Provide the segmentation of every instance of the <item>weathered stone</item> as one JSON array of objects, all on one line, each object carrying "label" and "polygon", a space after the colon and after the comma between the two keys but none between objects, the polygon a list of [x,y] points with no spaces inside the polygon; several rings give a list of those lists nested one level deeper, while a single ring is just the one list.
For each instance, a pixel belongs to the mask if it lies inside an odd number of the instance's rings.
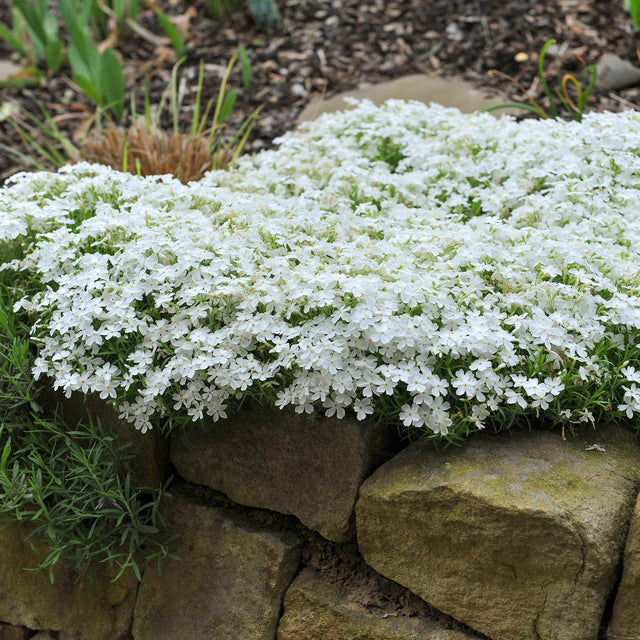
[{"label": "weathered stone", "polygon": [[70,398],[66,398],[63,393],[50,390],[42,394],[40,400],[47,412],[55,412],[71,427],[87,420],[100,420],[114,435],[119,444],[128,444],[136,455],[126,463],[132,472],[136,482],[139,486],[161,487],[170,476],[171,468],[169,457],[169,441],[159,430],[152,430],[144,434],[136,430],[133,425],[119,418],[117,410],[96,394],[73,393]]},{"label": "weathered stone", "polygon": [[379,469],[363,486],[356,510],[360,551],[375,570],[407,587],[440,610],[497,640],[595,640],[607,598],[612,589],[637,491],[640,456],[633,432],[627,429],[598,427],[597,431],[585,430],[573,440],[563,441],[555,431],[477,436],[462,447],[436,451],[428,442],[416,442]]},{"label": "weathered stone", "polygon": [[53,634],[48,631],[40,631],[30,638],[30,640],[59,640]]},{"label": "weathered stone", "polygon": [[[298,118],[298,122],[313,120],[323,113],[329,113],[350,108],[350,104],[345,101],[345,97],[370,100],[379,106],[389,99],[415,100],[427,103],[437,103],[447,107],[455,107],[466,113],[469,113],[509,102],[507,95],[501,95],[489,97],[486,92],[479,91],[470,83],[458,77],[433,77],[422,74],[413,74],[407,76],[347,91],[327,99],[312,102],[305,107]],[[498,110],[495,114],[510,113],[519,113],[519,110],[506,108]]]},{"label": "weathered stone", "polygon": [[199,425],[187,430],[174,432],[171,438],[171,458],[179,474],[188,481],[207,486],[222,492],[240,504],[295,515],[304,524],[330,540],[347,541],[354,533],[354,507],[360,485],[378,463],[384,444],[384,428],[371,422],[351,419],[319,418],[311,422],[308,417],[270,407],[253,405],[237,415],[213,424]]},{"label": "weathered stone", "polygon": [[631,521],[626,546],[624,553],[622,578],[616,594],[612,616],[610,621],[608,637],[614,639],[640,638],[640,498],[638,498]]},{"label": "weathered stone", "polygon": [[284,594],[298,566],[301,542],[292,534],[259,529],[238,515],[221,509],[195,503],[177,495],[166,502],[164,513],[178,537],[174,550],[179,560],[166,560],[159,576],[153,562],[145,571],[138,595],[134,617],[133,633],[135,640],[210,640],[218,638],[228,640],[274,640]]},{"label": "weathered stone", "polygon": [[280,621],[277,640],[339,640],[350,639],[393,640],[473,640],[479,637],[475,634],[445,628],[442,624],[424,617],[400,616],[380,610],[374,612],[368,611],[363,607],[354,606],[343,589],[323,578],[319,572],[306,567],[296,578],[287,592],[284,603],[284,614]]},{"label": "weathered stone", "polygon": [[23,68],[9,60],[4,59],[0,59],[0,81],[5,81],[10,79],[21,71]]},{"label": "weathered stone", "polygon": [[621,58],[615,54],[607,53],[601,57],[596,66],[597,74],[595,89],[602,91],[609,91],[616,90],[640,84],[640,69],[628,61]]},{"label": "weathered stone", "polygon": [[20,627],[11,625],[7,625],[0,623],[0,640],[28,640],[32,634],[30,630],[24,627]]},{"label": "weathered stone", "polygon": [[138,582],[132,572],[128,572],[113,583],[118,569],[98,564],[94,570],[92,583],[85,577],[78,578],[76,572],[60,560],[54,569],[54,585],[49,581],[48,571],[32,572],[24,569],[37,566],[38,558],[28,544],[23,541],[28,532],[25,526],[11,525],[0,529],[0,619],[15,625],[25,626],[34,629],[62,630],[81,640],[118,640],[127,636],[131,623]]}]

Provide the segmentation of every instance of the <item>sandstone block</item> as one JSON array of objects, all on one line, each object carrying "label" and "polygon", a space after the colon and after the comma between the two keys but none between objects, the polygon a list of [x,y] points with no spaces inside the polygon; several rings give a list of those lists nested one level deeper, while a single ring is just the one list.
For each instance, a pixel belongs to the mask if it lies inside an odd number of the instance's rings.
[{"label": "sandstone block", "polygon": [[47,571],[34,572],[25,571],[25,567],[36,567],[39,560],[28,544],[23,541],[28,532],[25,526],[11,525],[0,529],[0,619],[11,624],[36,629],[67,632],[78,640],[118,640],[126,638],[132,621],[135,596],[139,584],[132,572],[126,573],[115,582],[111,582],[117,574],[117,569],[101,565],[95,568],[92,583],[85,577],[78,579],[76,572],[59,560],[54,569],[55,583],[51,584]]},{"label": "sandstone block", "polygon": [[239,516],[221,509],[195,503],[177,495],[168,501],[164,512],[178,538],[174,545],[179,561],[166,560],[160,576],[152,563],[144,573],[135,609],[133,631],[134,640],[210,640],[219,638],[226,640],[274,640],[284,594],[298,566],[301,542],[292,534],[262,530]]},{"label": "sandstone block", "polygon": [[372,422],[347,419],[319,418],[312,422],[306,417],[286,411],[253,405],[237,415],[213,424],[197,425],[190,429],[173,432],[171,439],[171,458],[179,474],[188,481],[207,486],[222,492],[240,504],[295,515],[306,526],[335,541],[347,541],[354,533],[354,507],[360,485],[378,463],[384,444],[384,430]]},{"label": "sandstone block", "polygon": [[639,497],[632,517],[624,553],[622,578],[616,594],[612,616],[609,626],[609,632],[608,637],[613,640],[640,637],[640,499]]},{"label": "sandstone block", "polygon": [[32,633],[29,629],[22,627],[7,625],[0,623],[0,640],[29,640]]},{"label": "sandstone block", "polygon": [[442,624],[424,617],[399,616],[381,610],[371,611],[350,601],[347,593],[337,585],[325,580],[320,573],[310,568],[305,568],[296,578],[287,592],[284,603],[284,613],[280,621],[277,640],[342,640],[346,639],[379,640],[473,640],[479,638],[476,634],[445,628]]},{"label": "sandstone block", "polygon": [[606,600],[614,584],[630,517],[635,503],[640,456],[632,430],[600,427],[595,431],[585,429],[577,438],[563,441],[558,433],[537,431],[475,437],[462,447],[436,451],[428,442],[416,442],[379,469],[362,487],[356,510],[360,551],[375,570],[407,587],[440,610],[496,640],[596,640]]}]

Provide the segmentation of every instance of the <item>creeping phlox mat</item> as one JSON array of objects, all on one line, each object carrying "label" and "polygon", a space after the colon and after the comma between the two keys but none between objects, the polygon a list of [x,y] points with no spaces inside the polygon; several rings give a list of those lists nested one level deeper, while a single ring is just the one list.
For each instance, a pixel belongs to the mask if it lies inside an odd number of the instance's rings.
[{"label": "creeping phlox mat", "polygon": [[582,123],[501,119],[412,102],[389,101],[380,109],[365,101],[348,111],[327,115],[280,139],[278,149],[243,158],[232,170],[209,173],[202,181],[185,186],[168,176],[140,178],[88,163],[65,167],[58,173],[21,174],[0,193],[0,239],[23,247],[23,258],[6,264],[42,283],[41,293],[17,303],[34,314],[34,338],[39,348],[34,374],[51,376],[54,386],[67,391],[95,392],[117,404],[123,416],[142,431],[177,415],[223,417],[228,404],[249,393],[301,413],[393,419],[412,429],[454,438],[487,425],[506,425],[523,415],[565,425],[602,419],[632,418],[640,412],[640,116],[634,112],[586,115]]}]

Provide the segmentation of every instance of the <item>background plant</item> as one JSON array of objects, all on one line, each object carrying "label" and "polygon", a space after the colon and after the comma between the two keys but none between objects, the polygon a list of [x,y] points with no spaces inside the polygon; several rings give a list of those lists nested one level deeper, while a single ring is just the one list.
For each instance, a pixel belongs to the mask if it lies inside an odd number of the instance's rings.
[{"label": "background plant", "polygon": [[[247,6],[257,26],[262,27],[272,27],[278,23],[281,19],[280,14],[276,0],[247,0]],[[207,6],[210,14],[217,19],[238,8],[241,4],[241,0],[206,0]]]},{"label": "background plant", "polygon": [[[555,89],[555,97],[549,85],[545,68],[545,60],[548,49],[555,44],[555,40],[549,38],[543,46],[538,59],[538,76],[550,106],[550,114],[548,114],[520,83],[513,78],[497,70],[493,70],[489,72],[490,77],[504,77],[518,87],[529,101],[530,104],[514,103],[506,103],[489,107],[484,111],[491,111],[503,108],[517,108],[527,110],[537,115],[543,119],[549,118],[558,119],[559,113],[557,100],[571,113],[576,121],[581,121],[590,95],[595,85],[597,77],[597,68],[593,65],[584,66],[583,75],[586,82],[586,87],[571,73],[562,73],[558,57],[556,57],[556,68],[558,79],[558,85]],[[571,96],[575,93],[575,99]]]},{"label": "background plant", "polygon": [[[200,65],[194,108],[189,128],[184,132],[181,127],[178,94],[178,65],[174,66],[171,81],[153,114],[146,91],[144,114],[137,115],[132,95],[132,125],[127,129],[109,126],[100,134],[91,136],[84,143],[79,155],[83,159],[140,175],[162,175],[170,173],[185,183],[201,179],[207,171],[224,168],[234,163],[242,151],[260,112],[261,106],[247,117],[233,134],[226,134],[225,125],[235,105],[237,90],[228,86],[230,76],[238,58],[241,63],[244,88],[248,90],[251,80],[251,70],[245,49],[241,46],[230,59],[220,84],[217,99],[211,98],[206,105],[202,105],[202,90],[204,78],[204,65]],[[168,102],[171,110],[172,131],[164,131],[159,127],[163,109]]]},{"label": "background plant", "polygon": [[208,9],[210,13],[214,18],[219,19],[224,15],[228,13],[237,7],[241,0],[206,0]]},{"label": "background plant", "polygon": [[623,0],[625,5],[629,11],[631,17],[636,29],[640,29],[640,0]]},{"label": "background plant", "polygon": [[249,8],[252,16],[254,20],[259,27],[266,27],[273,26],[280,21],[280,14],[275,0],[248,0]]},{"label": "background plant", "polygon": [[[27,154],[10,146],[0,144],[6,153],[14,155],[22,166],[42,170],[61,167],[68,163],[86,160],[108,165],[115,169],[143,175],[163,175],[169,173],[186,182],[200,179],[206,171],[225,168],[239,157],[258,117],[262,107],[258,107],[232,132],[228,131],[227,121],[235,106],[237,90],[229,86],[231,73],[239,61],[243,86],[246,91],[251,83],[252,71],[245,49],[241,45],[229,61],[216,95],[203,104],[204,65],[200,65],[193,110],[188,128],[184,130],[178,87],[179,63],[174,66],[169,83],[158,104],[151,105],[148,88],[145,92],[143,113],[138,113],[135,106],[136,92],[132,92],[129,116],[131,124],[126,128],[109,121],[105,124],[98,114],[94,119],[95,126],[80,145],[74,144],[60,129],[44,106],[40,105],[41,118],[32,113],[9,113],[5,119],[18,133],[32,153]],[[170,110],[171,131],[163,130],[161,124],[166,107]]]},{"label": "background plant", "polygon": [[64,60],[64,44],[58,26],[57,18],[51,10],[49,0],[13,0],[12,13],[13,23],[10,27],[0,22],[0,36],[15,50],[25,58],[29,58],[33,64],[38,64],[41,60],[45,61],[47,69],[51,72],[57,72]]},{"label": "background plant", "polygon": [[70,42],[68,55],[74,81],[80,88],[96,105],[112,114],[117,122],[121,119],[124,107],[125,83],[121,63],[115,51],[108,47],[101,51],[93,42],[88,29],[90,4],[79,9],[72,0],[57,0],[67,30],[70,36]]},{"label": "background plant", "polygon": [[15,313],[12,308],[16,298],[38,286],[4,270],[1,275],[0,304],[0,482],[0,523],[24,522],[28,541],[41,559],[37,569],[46,569],[53,582],[57,563],[63,560],[80,574],[91,573],[100,562],[116,568],[116,578],[129,569],[141,578],[141,563],[148,559],[157,559],[159,570],[163,559],[170,555],[167,525],[158,509],[166,488],[139,487],[127,465],[135,453],[130,446],[118,442],[112,433],[97,420],[71,425],[62,422],[57,412],[44,410],[50,400],[44,397],[44,385],[35,382],[31,373],[35,354],[34,343],[30,340],[31,324],[21,312]]},{"label": "background plant", "polygon": [[103,39],[110,37],[115,29],[116,38],[118,42],[122,41],[131,24],[135,24],[138,17],[140,6],[140,0],[93,0],[88,3],[90,7],[90,21],[93,32],[98,35]]}]

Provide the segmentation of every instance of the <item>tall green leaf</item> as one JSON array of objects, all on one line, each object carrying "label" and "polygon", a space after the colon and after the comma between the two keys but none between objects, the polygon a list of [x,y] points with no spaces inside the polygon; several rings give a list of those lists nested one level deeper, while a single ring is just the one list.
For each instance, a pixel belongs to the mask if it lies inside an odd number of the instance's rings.
[{"label": "tall green leaf", "polygon": [[72,42],[70,46],[68,55],[72,71],[72,76],[74,81],[83,92],[97,105],[103,106],[103,102],[97,81],[94,76],[98,74],[91,68],[82,55],[76,43]]},{"label": "tall green leaf", "polygon": [[252,77],[252,72],[251,65],[246,52],[244,45],[240,45],[238,52],[241,64],[243,79],[243,85],[245,89],[248,89],[250,85]]},{"label": "tall green leaf", "polygon": [[0,37],[15,51],[20,54],[21,57],[28,57],[28,51],[26,46],[21,37],[9,28],[4,23],[0,22]]},{"label": "tall green leaf", "polygon": [[125,85],[121,64],[117,55],[112,49],[108,48],[102,53],[100,61],[99,82],[99,87],[106,101],[106,106],[113,114],[118,121],[121,119],[124,105]]},{"label": "tall green leaf", "polygon": [[223,125],[230,114],[235,104],[237,93],[236,89],[231,89],[225,98],[220,111],[218,120],[218,124]]},{"label": "tall green leaf", "polygon": [[628,0],[628,9],[634,24],[637,29],[640,29],[640,0]]},{"label": "tall green leaf", "polygon": [[182,58],[184,54],[185,46],[185,39],[176,28],[167,16],[167,15],[158,9],[156,9],[155,13],[163,29],[170,40],[177,57]]}]

